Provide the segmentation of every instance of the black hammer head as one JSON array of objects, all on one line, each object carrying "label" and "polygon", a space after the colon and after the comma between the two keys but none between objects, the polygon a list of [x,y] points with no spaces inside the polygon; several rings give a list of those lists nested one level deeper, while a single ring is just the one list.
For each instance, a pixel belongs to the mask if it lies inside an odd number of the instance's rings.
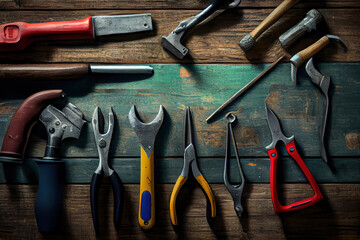
[{"label": "black hammer head", "polygon": [[154,145],[156,136],[163,122],[164,116],[163,106],[161,105],[158,113],[154,120],[148,123],[144,123],[138,119],[138,118],[136,114],[135,104],[131,109],[128,116],[130,124],[138,137],[141,144],[148,157],[150,157],[150,156],[154,149]]},{"label": "black hammer head", "polygon": [[177,58],[182,59],[186,56],[188,52],[188,48],[181,44],[181,39],[184,33],[185,32],[181,32],[177,33],[174,31],[173,31],[167,36],[163,36],[161,42],[163,47],[177,57]]}]

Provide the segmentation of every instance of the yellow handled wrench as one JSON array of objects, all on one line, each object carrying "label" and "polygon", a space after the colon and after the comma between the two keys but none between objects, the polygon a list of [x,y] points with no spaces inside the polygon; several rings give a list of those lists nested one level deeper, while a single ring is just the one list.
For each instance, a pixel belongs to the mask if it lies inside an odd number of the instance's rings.
[{"label": "yellow handled wrench", "polygon": [[128,116],[130,124],[138,137],[141,145],[141,156],[140,189],[139,210],[138,219],[140,227],[145,230],[149,230],[154,226],[155,222],[155,196],[154,173],[154,145],[156,136],[163,122],[164,114],[162,105],[160,105],[160,109],[157,115],[154,120],[148,123],[143,123],[137,118],[135,106],[132,107],[130,111]]}]

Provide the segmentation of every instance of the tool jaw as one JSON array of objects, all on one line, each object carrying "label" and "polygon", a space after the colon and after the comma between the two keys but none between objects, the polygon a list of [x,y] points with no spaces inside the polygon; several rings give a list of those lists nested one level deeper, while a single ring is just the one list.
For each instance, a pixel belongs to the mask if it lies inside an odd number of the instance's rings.
[{"label": "tool jaw", "polygon": [[161,105],[160,105],[158,114],[157,115],[154,120],[148,123],[144,123],[139,120],[137,116],[136,111],[135,105],[133,105],[130,111],[128,116],[130,124],[138,137],[141,145],[144,150],[149,158],[154,149],[154,145],[156,136],[163,122],[164,116],[163,106]]},{"label": "tool jaw", "polygon": [[77,139],[79,138],[82,127],[85,122],[83,113],[74,105],[69,102],[61,111],[53,106],[49,105],[44,109],[40,115],[39,119],[44,125],[46,129],[48,136],[48,140],[45,154],[44,159],[56,159],[59,157],[59,153],[58,153],[61,141],[68,138],[72,138]]},{"label": "tool jaw", "polygon": [[285,136],[281,130],[280,124],[278,119],[273,111],[269,108],[267,104],[265,102],[265,108],[267,116],[267,119],[268,125],[272,135],[272,143],[267,146],[266,147],[267,150],[271,150],[276,148],[276,145],[278,141],[283,141],[285,145],[293,141],[294,140],[294,136],[288,137]]},{"label": "tool jaw", "polygon": [[108,158],[110,149],[110,145],[113,133],[114,125],[114,115],[112,107],[110,107],[109,114],[109,118],[108,129],[106,133],[104,133],[104,117],[100,108],[96,107],[93,114],[92,123],[94,134],[96,144],[99,155],[99,163],[98,167],[95,172],[97,174],[103,174],[106,176],[110,176],[113,174],[114,170],[109,167],[108,162]]}]

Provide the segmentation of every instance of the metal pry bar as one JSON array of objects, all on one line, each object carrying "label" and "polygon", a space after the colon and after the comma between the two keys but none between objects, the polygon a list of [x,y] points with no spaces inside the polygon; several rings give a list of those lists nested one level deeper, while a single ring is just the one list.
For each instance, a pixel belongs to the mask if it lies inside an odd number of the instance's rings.
[{"label": "metal pry bar", "polygon": [[181,41],[185,33],[192,28],[200,23],[204,22],[206,20],[210,19],[215,12],[219,10],[224,10],[228,8],[234,8],[239,4],[241,0],[213,0],[211,4],[205,9],[197,15],[189,19],[183,21],[167,36],[163,36],[161,42],[162,46],[167,50],[176,56],[177,58],[182,59],[186,56],[189,50],[181,43]]},{"label": "metal pry bar", "polygon": [[330,76],[325,76],[320,73],[315,67],[313,63],[313,58],[310,58],[310,59],[307,63],[305,68],[307,73],[309,76],[312,82],[319,87],[325,96],[326,100],[325,109],[322,126],[319,129],[320,140],[321,146],[320,145],[321,150],[320,155],[321,153],[321,157],[327,164],[328,162],[327,151],[325,145],[325,135],[327,119],[328,115],[329,105],[329,99],[328,92],[330,84],[331,81]]}]

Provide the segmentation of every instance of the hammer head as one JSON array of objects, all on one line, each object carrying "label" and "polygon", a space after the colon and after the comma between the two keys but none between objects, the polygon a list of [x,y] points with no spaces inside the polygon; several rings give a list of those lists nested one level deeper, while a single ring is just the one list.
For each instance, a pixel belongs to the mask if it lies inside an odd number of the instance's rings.
[{"label": "hammer head", "polygon": [[188,52],[188,48],[187,48],[183,45],[180,42],[184,32],[180,32],[176,33],[177,32],[173,31],[167,36],[163,36],[162,39],[161,43],[163,47],[177,57],[177,58],[182,59],[186,56]]},{"label": "hammer head", "polygon": [[130,124],[138,137],[141,144],[148,157],[150,157],[150,156],[154,149],[154,145],[156,136],[163,122],[164,116],[163,106],[161,105],[158,113],[154,120],[148,123],[144,123],[138,119],[136,112],[136,109],[134,104],[131,109],[128,116]]}]

